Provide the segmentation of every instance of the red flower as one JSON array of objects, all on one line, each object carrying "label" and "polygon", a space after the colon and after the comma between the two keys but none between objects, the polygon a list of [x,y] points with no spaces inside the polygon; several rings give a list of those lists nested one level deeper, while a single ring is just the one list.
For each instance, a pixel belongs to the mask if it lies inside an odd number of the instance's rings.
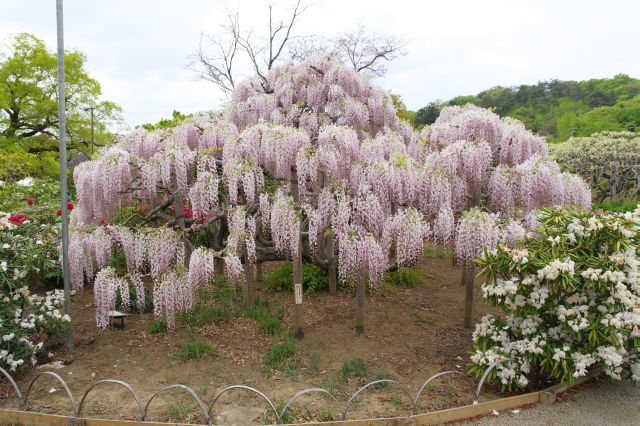
[{"label": "red flower", "polygon": [[21,215],[12,216],[8,218],[8,221],[21,225],[23,224],[26,219],[26,216],[23,214],[19,214]]},{"label": "red flower", "polygon": [[27,198],[26,203],[31,206],[32,204],[33,206],[34,200],[32,199],[28,199]]},{"label": "red flower", "polygon": [[193,212],[189,207],[185,206],[183,209],[183,214],[185,218],[193,218]]},{"label": "red flower", "polygon": [[74,209],[74,206],[72,202],[68,202],[67,205],[67,210],[71,211],[72,210]]},{"label": "red flower", "polygon": [[61,216],[62,215],[62,211],[61,209],[57,209],[57,216]]}]

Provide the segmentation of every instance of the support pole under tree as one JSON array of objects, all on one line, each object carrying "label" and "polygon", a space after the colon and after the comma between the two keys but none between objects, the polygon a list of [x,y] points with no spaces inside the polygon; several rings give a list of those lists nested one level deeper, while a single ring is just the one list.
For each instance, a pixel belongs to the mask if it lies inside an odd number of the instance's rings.
[{"label": "support pole under tree", "polygon": [[[293,273],[294,293],[296,329],[294,335],[295,339],[301,339],[304,337],[303,326],[303,308],[302,299],[303,291],[302,284],[303,280],[302,271],[302,236],[298,235],[298,255],[293,260]],[[299,202],[299,191],[297,175],[295,168],[292,167],[290,178],[291,192],[295,205],[298,206]]]},{"label": "support pole under tree", "polygon": [[[471,323],[473,307],[473,300],[475,280],[475,265],[473,259],[471,260],[462,259],[462,267],[463,267],[461,279],[461,285],[465,286],[465,296],[464,319],[464,328],[471,328]],[[470,208],[472,208],[480,206],[481,196],[479,188],[475,188],[473,189],[470,201]]]},{"label": "support pole under tree", "polygon": [[332,229],[327,237],[326,249],[328,264],[328,271],[327,269],[328,279],[329,293],[332,295],[336,295],[337,291],[337,277],[336,258],[334,240],[334,235]]},{"label": "support pole under tree", "polygon": [[[58,81],[59,146],[60,184],[62,233],[62,250],[64,291],[65,303],[65,313],[71,317],[71,309],[69,271],[68,253],[69,241],[68,231],[67,188],[67,165],[66,132],[65,93],[64,50],[63,0],[56,0],[56,6],[57,28],[57,57]],[[70,322],[66,332],[67,356],[67,360],[71,359],[73,348],[72,327]]]},{"label": "support pole under tree", "polygon": [[464,328],[470,328],[472,319],[473,307],[474,290],[475,274],[475,267],[473,262],[463,262],[463,283],[465,286],[465,296],[464,319]]},{"label": "support pole under tree", "polygon": [[364,310],[365,294],[366,290],[365,285],[365,280],[363,275],[361,275],[357,278],[356,289],[356,333],[361,336],[364,332]]},{"label": "support pole under tree", "polygon": [[253,277],[254,269],[254,265],[249,261],[248,256],[245,255],[244,273],[245,273],[246,286],[245,307],[248,309],[253,307],[255,303],[255,294],[254,275]]}]

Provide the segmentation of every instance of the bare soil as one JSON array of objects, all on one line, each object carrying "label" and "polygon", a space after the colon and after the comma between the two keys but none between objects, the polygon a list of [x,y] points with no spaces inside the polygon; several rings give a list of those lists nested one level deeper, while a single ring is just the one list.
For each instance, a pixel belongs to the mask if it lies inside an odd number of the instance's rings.
[{"label": "bare soil", "polygon": [[[259,333],[256,321],[246,316],[193,328],[179,320],[177,328],[166,333],[152,334],[146,330],[153,317],[152,313],[132,314],[127,317],[125,329],[96,330],[92,290],[89,288],[76,295],[72,304],[75,348],[72,362],[60,369],[36,368],[17,378],[23,392],[37,374],[48,369],[62,375],[78,402],[92,383],[102,379],[119,379],[130,383],[144,405],[156,391],[177,382],[191,387],[208,406],[220,391],[231,384],[252,385],[266,394],[274,403],[286,401],[300,389],[321,386],[333,392],[336,402],[319,394],[306,395],[296,401],[289,419],[298,421],[339,419],[348,397],[364,384],[376,378],[391,378],[403,384],[413,398],[417,390],[430,376],[449,369],[464,372],[471,348],[471,329],[462,328],[464,288],[460,285],[461,268],[452,266],[451,261],[442,257],[427,257],[418,266],[423,280],[415,287],[378,291],[366,298],[365,334],[355,334],[355,295],[341,291],[335,296],[323,293],[304,295],[304,338],[296,343],[300,351],[285,370],[264,374],[264,357],[271,345],[283,340],[282,334],[274,337]],[[391,385],[365,390],[349,408],[348,418],[405,416],[411,410],[411,402],[402,389]],[[418,413],[472,403],[475,378],[453,375],[438,379],[423,392],[418,405]],[[136,419],[140,415],[134,400],[123,388],[109,384],[100,385],[89,394],[81,414],[94,417]],[[264,423],[268,405],[258,397],[239,389],[225,394],[215,404],[216,421],[239,424]],[[174,389],[161,393],[149,407],[149,420],[203,421],[196,407],[187,395]],[[42,377],[35,384],[29,399],[29,409],[64,415],[72,410],[61,386],[50,377]],[[216,353],[197,360],[181,360],[179,352],[185,343],[197,339],[208,342]],[[275,300],[287,309],[283,321],[285,327],[293,328],[293,292],[272,292],[258,287],[260,297]],[[339,372],[345,360],[358,357],[365,361],[367,372],[365,376],[343,380]],[[3,379],[0,387],[0,405],[13,407],[12,392]],[[474,322],[492,309],[481,301],[476,290]],[[53,360],[64,358],[65,349],[55,349]],[[488,387],[483,393],[483,398],[495,398]]]}]

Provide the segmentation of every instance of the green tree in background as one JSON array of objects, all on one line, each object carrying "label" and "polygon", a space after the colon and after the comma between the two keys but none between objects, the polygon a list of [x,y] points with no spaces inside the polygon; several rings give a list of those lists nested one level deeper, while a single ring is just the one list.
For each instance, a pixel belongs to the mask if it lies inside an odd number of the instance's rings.
[{"label": "green tree in background", "polygon": [[528,129],[548,137],[551,142],[560,142],[572,137],[588,136],[595,132],[608,131],[623,131],[640,127],[640,81],[624,74],[619,74],[611,78],[580,81],[565,81],[555,80],[540,82],[533,85],[522,85],[513,87],[497,86],[473,96],[458,96],[446,102],[431,102],[416,112],[414,124],[417,128],[431,124],[444,106],[455,105],[463,105],[469,103],[492,109],[501,116],[510,116],[523,121]]},{"label": "green tree in background", "polygon": [[392,99],[396,112],[397,116],[401,119],[413,124],[414,117],[415,113],[413,111],[409,111],[406,106],[401,96],[395,94],[391,94]]},{"label": "green tree in background", "polygon": [[[0,149],[10,152],[22,151],[31,154],[57,151],[58,126],[57,73],[57,58],[55,53],[48,50],[44,42],[33,35],[26,33],[20,33],[11,39],[5,49],[0,52]],[[93,109],[93,132],[96,146],[101,146],[111,142],[114,138],[108,129],[121,121],[121,108],[113,102],[99,100],[101,89],[99,82],[88,75],[85,68],[86,56],[80,51],[70,51],[65,53],[66,108],[67,114],[68,145],[71,152],[83,152],[91,157],[92,123],[91,114]]]},{"label": "green tree in background", "polygon": [[149,123],[145,123],[136,127],[140,127],[148,131],[151,131],[159,129],[171,128],[175,127],[187,118],[191,118],[194,114],[184,114],[176,110],[172,111],[172,118],[168,119],[164,118],[160,119],[156,124]]}]

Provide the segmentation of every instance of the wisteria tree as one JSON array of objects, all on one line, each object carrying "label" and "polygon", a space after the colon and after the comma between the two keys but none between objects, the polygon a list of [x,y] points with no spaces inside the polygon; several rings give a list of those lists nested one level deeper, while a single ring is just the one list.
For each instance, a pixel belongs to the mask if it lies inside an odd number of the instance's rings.
[{"label": "wisteria tree", "polygon": [[[407,123],[397,118],[390,95],[360,74],[331,57],[317,57],[301,63],[276,66],[263,78],[250,79],[236,86],[231,103],[223,113],[199,115],[170,130],[152,131],[136,130],[105,151],[100,157],[77,167],[74,173],[79,202],[72,215],[73,230],[69,253],[73,285],[76,289],[93,280],[99,328],[106,326],[117,292],[132,286],[140,291],[146,279],[152,281],[155,314],[174,324],[175,312],[192,308],[195,288],[210,281],[215,271],[223,270],[229,280],[245,281],[247,306],[254,301],[254,268],[267,260],[293,260],[297,335],[302,337],[302,259],[326,269],[332,294],[339,283],[356,288],[356,331],[364,331],[364,304],[366,288],[375,289],[386,270],[413,264],[421,257],[425,241],[455,242],[458,255],[467,260],[498,238],[516,235],[522,227],[509,218],[519,219],[540,206],[570,203],[590,205],[589,189],[578,177],[560,172],[556,164],[547,157],[545,140],[526,131],[521,123],[473,106],[446,108],[432,127],[417,134]],[[127,273],[120,277],[108,264],[114,250],[123,250]]]}]

